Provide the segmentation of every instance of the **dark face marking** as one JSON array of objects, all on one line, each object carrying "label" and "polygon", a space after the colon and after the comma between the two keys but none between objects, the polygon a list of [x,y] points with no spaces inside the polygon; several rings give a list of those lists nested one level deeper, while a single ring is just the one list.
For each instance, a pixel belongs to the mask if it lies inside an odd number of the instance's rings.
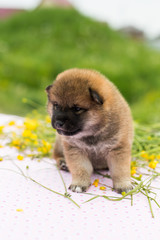
[{"label": "dark face marking", "polygon": [[59,134],[67,136],[72,136],[82,131],[83,129],[83,116],[87,110],[85,109],[83,109],[77,106],[74,106],[70,108],[68,107],[63,108],[59,105],[57,103],[53,103],[53,110],[52,123],[51,121],[53,128],[55,128],[58,132]]}]

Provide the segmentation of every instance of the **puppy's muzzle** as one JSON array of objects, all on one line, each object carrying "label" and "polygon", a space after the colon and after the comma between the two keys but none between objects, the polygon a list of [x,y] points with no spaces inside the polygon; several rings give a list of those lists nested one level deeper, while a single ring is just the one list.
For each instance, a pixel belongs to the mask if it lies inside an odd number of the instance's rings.
[{"label": "puppy's muzzle", "polygon": [[56,130],[57,129],[61,129],[63,126],[65,122],[64,120],[57,120],[55,123]]}]

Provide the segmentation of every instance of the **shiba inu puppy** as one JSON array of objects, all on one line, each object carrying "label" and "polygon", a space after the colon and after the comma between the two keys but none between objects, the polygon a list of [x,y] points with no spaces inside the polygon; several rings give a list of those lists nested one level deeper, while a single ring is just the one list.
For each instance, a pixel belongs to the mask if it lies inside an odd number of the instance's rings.
[{"label": "shiba inu puppy", "polygon": [[55,144],[53,156],[56,161],[60,169],[69,169],[72,176],[72,182],[69,188],[75,192],[82,192],[87,190],[91,183],[91,175],[94,169],[109,169],[113,182],[113,187],[117,192],[128,191],[132,188],[130,177],[130,172],[131,152],[133,136],[133,129],[132,118],[129,106],[128,105],[116,87],[106,77],[95,71],[84,69],[69,69],[59,74],[53,84],[47,87],[46,91],[48,95],[48,111],[51,117],[52,126],[57,130],[57,136]]}]

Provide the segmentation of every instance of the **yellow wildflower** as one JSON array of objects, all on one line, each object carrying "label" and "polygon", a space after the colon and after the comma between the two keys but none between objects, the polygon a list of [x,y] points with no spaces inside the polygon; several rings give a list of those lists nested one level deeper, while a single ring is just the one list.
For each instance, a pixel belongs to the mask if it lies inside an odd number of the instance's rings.
[{"label": "yellow wildflower", "polygon": [[0,145],[0,148],[3,148],[5,146]]},{"label": "yellow wildflower", "polygon": [[38,126],[39,125],[38,120],[34,119],[31,119],[27,118],[24,123],[24,124],[26,128],[26,129],[31,130],[35,130]]},{"label": "yellow wildflower", "polygon": [[46,123],[51,123],[51,118],[47,115],[45,119]]},{"label": "yellow wildflower", "polygon": [[38,141],[34,141],[34,144],[37,145],[38,145]]},{"label": "yellow wildflower", "polygon": [[3,131],[4,126],[0,126],[0,133],[4,132]]},{"label": "yellow wildflower", "polygon": [[11,121],[7,124],[10,126],[11,126],[15,125],[15,121]]},{"label": "yellow wildflower", "polygon": [[153,169],[155,169],[157,165],[158,161],[152,160],[149,164],[148,166]]},{"label": "yellow wildflower", "polygon": [[37,139],[37,135],[33,133],[32,133],[30,137],[31,137],[32,140],[36,140]]},{"label": "yellow wildflower", "polygon": [[137,167],[132,167],[131,170],[131,176],[132,176],[137,173],[136,172]]},{"label": "yellow wildflower", "polygon": [[44,152],[44,154],[48,153],[48,149],[46,147],[42,147],[41,150],[43,154]]},{"label": "yellow wildflower", "polygon": [[152,140],[152,137],[150,136],[147,137],[148,140]]},{"label": "yellow wildflower", "polygon": [[28,101],[27,98],[22,98],[22,102],[25,103],[29,102]]},{"label": "yellow wildflower", "polygon": [[37,149],[38,152],[41,152],[42,150],[41,146],[40,148],[39,146]]},{"label": "yellow wildflower", "polygon": [[31,137],[32,133],[30,130],[26,129],[25,129],[22,134],[23,137]]},{"label": "yellow wildflower", "polygon": [[42,148],[42,152],[47,153],[45,152],[49,152],[52,146],[51,144],[44,140],[42,140],[42,144],[43,144]]},{"label": "yellow wildflower", "polygon": [[159,160],[160,160],[160,154],[155,157]]},{"label": "yellow wildflower", "polygon": [[19,146],[21,142],[20,141],[19,139],[16,139],[12,141],[12,145],[17,147],[18,146]]},{"label": "yellow wildflower", "polygon": [[125,196],[126,194],[126,192],[121,192],[122,196]]},{"label": "yellow wildflower", "polygon": [[0,161],[3,161],[3,158],[0,158]]},{"label": "yellow wildflower", "polygon": [[23,212],[23,209],[16,209],[17,212]]},{"label": "yellow wildflower", "polygon": [[31,142],[31,139],[27,138],[26,138],[24,142],[26,145],[30,142]]},{"label": "yellow wildflower", "polygon": [[106,190],[106,187],[102,186],[101,185],[100,190]]},{"label": "yellow wildflower", "polygon": [[141,152],[141,157],[148,159],[149,157],[148,153],[147,153],[144,151]]},{"label": "yellow wildflower", "polygon": [[24,159],[25,158],[21,155],[18,155],[17,157],[18,161],[19,159],[20,161]]},{"label": "yellow wildflower", "polygon": [[99,179],[95,179],[93,183],[94,186],[97,187],[98,187]]},{"label": "yellow wildflower", "polygon": [[149,156],[149,160],[155,160],[156,156],[153,154]]}]

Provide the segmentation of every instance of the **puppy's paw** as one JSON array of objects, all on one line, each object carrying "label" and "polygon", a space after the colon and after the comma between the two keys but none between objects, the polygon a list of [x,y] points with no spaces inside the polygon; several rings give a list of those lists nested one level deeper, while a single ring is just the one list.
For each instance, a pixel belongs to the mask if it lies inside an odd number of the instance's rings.
[{"label": "puppy's paw", "polygon": [[60,159],[59,164],[59,166],[58,166],[60,170],[69,171],[69,170],[64,159]]},{"label": "puppy's paw", "polygon": [[114,184],[114,188],[117,193],[119,193],[126,192],[126,193],[133,189],[133,186],[132,186],[130,181],[124,181],[126,182],[121,182]]},{"label": "puppy's paw", "polygon": [[69,187],[69,189],[73,191],[74,192],[80,193],[85,192],[86,192],[89,186],[84,186],[71,184]]}]

